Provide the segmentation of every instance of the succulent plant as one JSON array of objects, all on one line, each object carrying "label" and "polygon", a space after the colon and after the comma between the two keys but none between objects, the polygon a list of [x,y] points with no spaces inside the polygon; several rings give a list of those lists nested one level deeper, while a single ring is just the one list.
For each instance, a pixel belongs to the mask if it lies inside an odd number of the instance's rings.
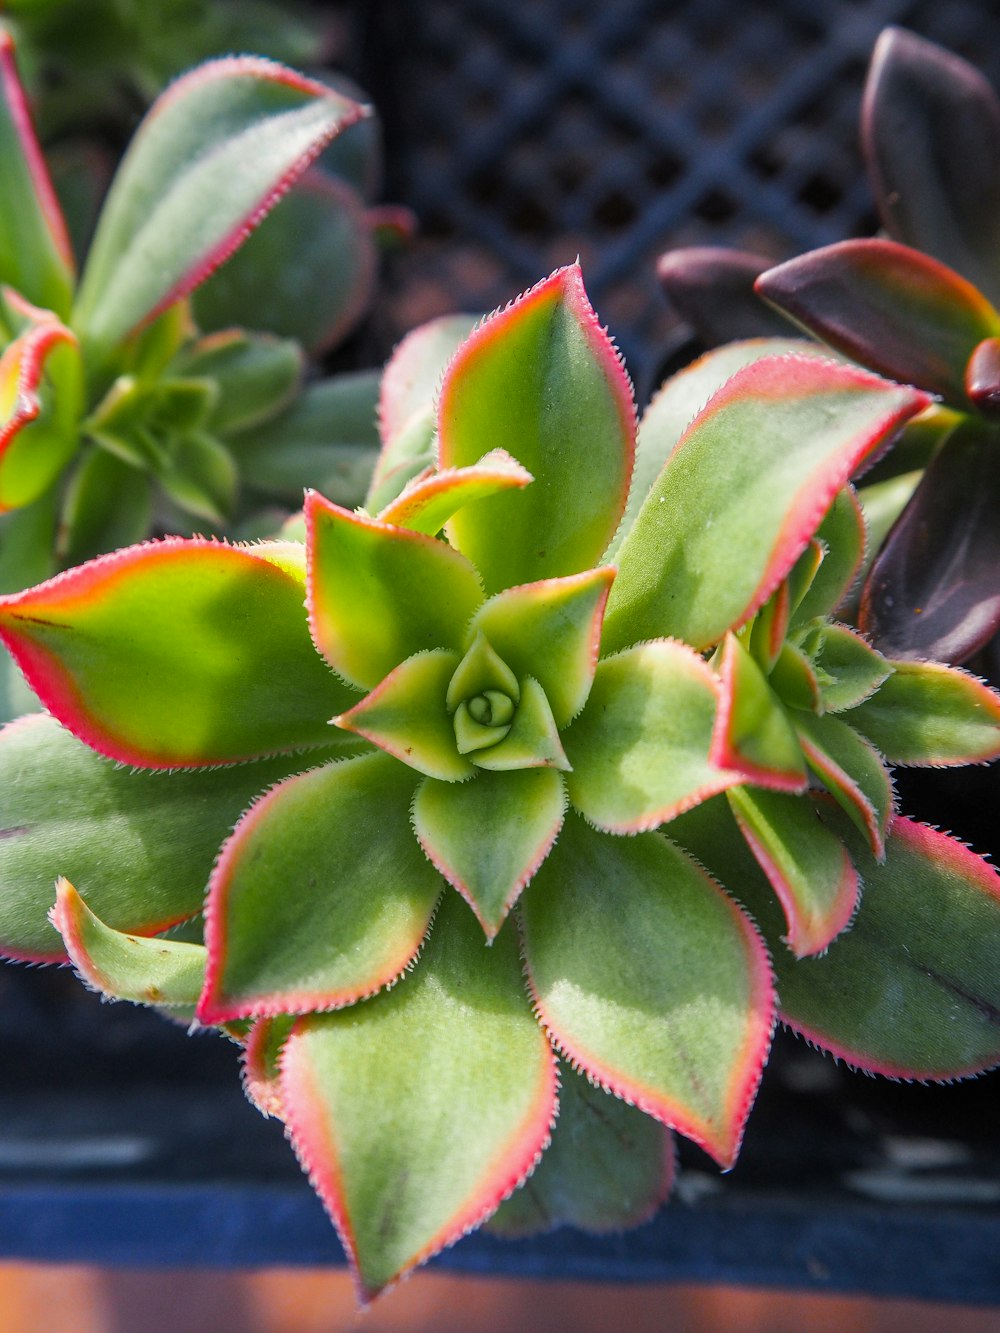
[{"label": "succulent plant", "polygon": [[1000,492],[997,481],[1000,333],[1000,101],[981,74],[966,62],[912,33],[890,27],[875,47],[864,98],[861,139],[885,237],[839,242],[775,266],[758,256],[703,250],[664,255],[659,271],[672,298],[712,341],[724,335],[728,320],[732,337],[776,335],[775,316],[751,301],[750,286],[780,312],[843,355],[883,374],[933,393],[938,403],[922,422],[919,454],[927,469],[873,563],[861,598],[859,623],[885,651],[898,657],[966,660],[993,638],[1000,625]]},{"label": "succulent plant", "polygon": [[72,961],[87,982],[110,996],[155,1005],[228,1033],[244,1045],[245,1089],[261,1111],[279,1116],[338,1229],[365,1300],[490,1216],[504,1232],[562,1219],[601,1230],[640,1221],[670,1189],[673,1129],[732,1166],[770,1046],[775,1014],[864,1068],[943,1079],[1000,1061],[996,1024],[1000,881],[989,865],[949,837],[894,816],[890,781],[875,746],[904,762],[968,762],[1000,753],[1000,699],[968,674],[944,666],[897,667],[828,616],[852,580],[864,535],[848,480],[926,401],[926,395],[819,357],[769,357],[739,371],[685,430],[658,399],[639,432],[625,372],[572,267],[560,270],[466,336],[462,321],[436,324],[405,341],[382,382],[383,451],[365,511],[307,496],[305,540],[239,545],[180,537],[132,546],[0,600],[0,633],[51,715],[21,719],[0,732],[0,938],[11,957]]},{"label": "succulent plant", "polygon": [[[0,215],[0,587],[13,591],[73,563],[161,531],[232,530],[242,524],[273,532],[301,494],[304,475],[334,487],[352,504],[362,495],[376,440],[374,413],[378,376],[364,373],[304,385],[307,352],[320,352],[343,331],[371,292],[373,246],[361,204],[349,203],[358,227],[337,228],[348,189],[306,170],[325,146],[368,114],[362,104],[272,62],[252,57],[220,59],[187,74],[162,95],[136,134],[105,202],[79,281],[64,219],[29,118],[9,35],[0,31],[0,154],[6,181]],[[329,287],[331,325],[320,326],[299,297],[306,272]],[[244,294],[253,277],[266,277],[277,333]],[[248,265],[240,253],[224,288],[216,270],[261,222]],[[201,298],[197,313],[207,333],[191,318],[191,294]],[[21,700],[3,698],[0,709],[10,717]],[[298,186],[285,205],[265,217],[284,192]],[[337,288],[335,278],[346,258],[350,277]],[[223,315],[243,318],[243,327],[224,327]],[[289,248],[289,227],[297,229],[301,244]],[[262,521],[253,515],[277,503]]]}]

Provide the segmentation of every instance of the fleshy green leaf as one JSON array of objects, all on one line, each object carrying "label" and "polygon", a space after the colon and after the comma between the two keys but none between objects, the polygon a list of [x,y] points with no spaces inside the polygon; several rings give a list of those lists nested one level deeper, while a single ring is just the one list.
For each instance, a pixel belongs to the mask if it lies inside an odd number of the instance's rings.
[{"label": "fleshy green leaf", "polygon": [[47,920],[56,877],[68,868],[93,911],[112,929],[149,936],[200,911],[220,840],[259,792],[305,766],[302,756],[288,756],[218,770],[169,773],[133,772],[99,756],[48,717],[37,713],[6,726],[0,733],[0,952],[19,958],[56,962],[64,956],[58,938]]},{"label": "fleshy green leaf", "polygon": [[151,938],[115,931],[104,924],[89,908],[69,881],[61,876],[56,885],[56,903],[51,914],[52,923],[61,934],[70,960],[83,981],[110,998],[160,1006],[190,1006],[196,1002],[204,981],[206,950],[202,945],[160,938]]},{"label": "fleshy green leaf", "polygon": [[850,367],[814,358],[765,358],[737,373],[691,424],[660,475],[618,554],[618,572],[605,617],[605,648],[616,649],[652,636],[677,636],[699,649],[712,645],[755,613],[790,571],[848,477],[927,400],[915,391],[888,385]]},{"label": "fleshy green leaf", "polygon": [[898,816],[887,839],[885,863],[876,863],[845,817],[837,819],[836,830],[847,841],[864,883],[864,895],[854,923],[821,958],[796,959],[778,943],[783,921],[768,885],[747,849],[722,801],[704,805],[681,817],[674,830],[685,846],[728,885],[753,914],[771,945],[783,1019],[810,1040],[860,1068],[896,1077],[947,1079],[975,1073],[1000,1063],[1000,977],[996,965],[1000,941],[1000,881],[994,868],[954,839]]},{"label": "fleshy green leaf", "polygon": [[867,836],[873,855],[880,859],[884,852],[884,840],[893,812],[893,793],[890,777],[875,748],[845,722],[831,716],[813,716],[801,713],[796,720],[799,739],[808,764],[862,833]]},{"label": "fleshy green leaf", "polygon": [[963,671],[936,663],[892,662],[893,672],[877,692],[850,713],[849,723],[869,739],[891,764],[943,766],[987,761],[1000,755],[1000,697],[975,677]]},{"label": "fleshy green leaf", "polygon": [[629,838],[610,838],[569,815],[556,845],[522,898],[524,945],[529,978],[540,1016],[562,1054],[603,1086],[691,1138],[726,1167],[734,1162],[770,1041],[773,995],[765,951],[749,920],[687,856],[657,832]]},{"label": "fleshy green leaf", "polygon": [[633,463],[636,419],[630,384],[615,351],[587,299],[578,265],[561,269],[479,327],[459,350],[448,368],[439,400],[439,463],[442,468],[469,466],[495,447],[507,448],[534,477],[534,484],[521,494],[495,496],[458,513],[448,525],[449,536],[481,571],[488,594],[515,585],[578,572],[597,563],[614,534],[624,510]]},{"label": "fleshy green leaf", "polygon": [[802,791],[806,785],[806,772],[802,751],[787,713],[755,661],[735,636],[730,633],[724,643],[719,671],[721,686],[719,706],[709,756],[718,769],[739,773],[744,781],[786,792]]},{"label": "fleshy green leaf", "polygon": [[[46,311],[31,310],[30,324],[4,350],[0,360],[0,512],[23,506],[39,498],[59,475],[78,445],[78,416],[81,406],[81,376],[79,350],[75,335]],[[0,71],[3,51],[0,45]]]},{"label": "fleshy green leaf", "polygon": [[173,441],[168,462],[154,468],[166,495],[185,513],[213,524],[224,525],[231,515],[235,504],[238,478],[235,462],[224,445],[205,432],[196,432]]},{"label": "fleshy green leaf", "polygon": [[418,775],[385,755],[367,754],[308,771],[279,784],[246,813],[225,845],[210,882],[206,913],[206,940],[210,961],[198,1012],[205,1023],[331,1008],[350,1004],[392,982],[411,964],[425,935],[442,887],[440,876],[425,859],[413,836],[408,813]]},{"label": "fleshy green leaf", "polygon": [[68,481],[59,533],[60,555],[64,565],[75,565],[144,539],[151,529],[153,518],[153,497],[148,473],[132,467],[102,448],[91,447],[83,456]]},{"label": "fleshy green leaf", "polygon": [[840,490],[816,531],[816,537],[824,549],[823,558],[808,587],[794,609],[791,618],[792,625],[801,624],[811,619],[830,615],[839,607],[855,583],[861,570],[866,548],[865,518],[853,487],[847,486]]},{"label": "fleshy green leaf", "polygon": [[345,338],[365,312],[373,292],[376,274],[375,246],[362,202],[353,189],[315,167],[302,176],[230,259],[192,294],[192,307],[199,326],[208,331],[235,326],[260,328],[300,342],[315,357]]},{"label": "fleshy green leaf", "polygon": [[291,402],[301,384],[304,367],[303,352],[296,342],[266,333],[254,333],[232,328],[198,339],[176,363],[176,371],[180,376],[209,379],[218,386],[218,396],[205,426],[217,435],[223,436],[256,426],[272,417]]},{"label": "fleshy green leaf", "polygon": [[311,486],[336,503],[351,508],[362,500],[374,462],[378,441],[375,417],[379,377],[368,371],[339,375],[306,386],[289,409],[269,421],[227,440],[239,464],[242,481],[251,487],[298,505],[306,488]]},{"label": "fleshy green leaf", "polygon": [[378,414],[382,448],[377,459],[366,504],[374,513],[392,501],[410,480],[435,462],[434,439],[436,426],[435,409],[438,389],[447,365],[458,348],[471,333],[477,322],[474,316],[455,315],[441,317],[418,327],[403,339],[388,362],[381,381]]},{"label": "fleshy green leaf", "polygon": [[823,627],[821,647],[816,655],[817,665],[828,679],[821,680],[822,707],[828,712],[841,712],[855,707],[878,690],[891,674],[893,668],[882,655],[876,651],[857,633],[845,625],[831,624]]},{"label": "fleshy green leaf", "polygon": [[349,711],[333,719],[334,725],[358,734],[417,771],[449,783],[463,780],[475,773],[475,767],[457,750],[454,724],[446,705],[448,685],[459,663],[459,655],[451,650],[437,649],[418,653],[407,659]]},{"label": "fleshy green leaf", "polygon": [[917,385],[959,407],[968,407],[964,370],[978,343],[1000,332],[1000,315],[979,291],[960,274],[924,254],[886,239],[848,240],[816,250],[771,269],[757,280],[756,290],[809,331],[849,357],[890,378]]},{"label": "fleshy green leaf", "polygon": [[532,481],[531,475],[504,450],[497,448],[470,467],[418,474],[378,516],[380,522],[401,526],[430,535],[436,534],[454,514],[465,505],[504,491],[522,489]]},{"label": "fleshy green leaf", "polygon": [[202,540],[167,539],[104,556],[29,590],[0,599],[0,633],[43,703],[72,731],[100,751],[124,762],[155,768],[217,764],[331,742],[328,718],[354,700],[314,653],[302,607],[304,579],[291,563],[279,564],[281,545],[238,548]]},{"label": "fleshy green leaf", "polygon": [[427,780],[417,790],[413,808],[414,829],[427,856],[471,906],[489,939],[493,938],[520,894],[549,851],[561,828],[566,804],[564,781],[558,772],[544,767],[504,772],[481,771],[473,781],[458,784]]},{"label": "fleshy green leaf", "polygon": [[820,821],[809,801],[789,794],[742,787],[729,789],[728,799],[744,837],[784,909],[788,924],[787,945],[799,957],[824,951],[849,922],[858,903],[859,887],[858,874],[840,841]]},{"label": "fleshy green leaf", "polygon": [[566,1065],[560,1065],[560,1109],[550,1145],[533,1173],[486,1224],[489,1231],[509,1238],[546,1232],[560,1225],[570,1225],[593,1234],[605,1234],[630,1229],[649,1219],[669,1196],[674,1176],[673,1135],[655,1120],[600,1089]]},{"label": "fleshy green leaf", "polygon": [[307,497],[306,516],[309,538],[309,619],[316,647],[342,677],[361,688],[372,688],[405,659],[425,649],[462,648],[466,624],[483,598],[477,573],[468,560],[444,542],[339,508],[312,491]]},{"label": "fleshy green leaf", "polygon": [[556,1063],[524,995],[514,932],[508,928],[487,951],[481,930],[458,899],[444,901],[427,948],[412,975],[395,988],[347,1011],[302,1019],[290,1036],[282,1062],[282,1099],[293,1146],[336,1224],[365,1300],[478,1225],[530,1171],[547,1141],[556,1105]]},{"label": "fleshy green leaf", "polygon": [[[605,556],[606,561],[613,559],[662,469],[689,425],[711,397],[740,369],[766,357],[795,353],[808,356],[825,356],[825,351],[809,339],[787,337],[753,338],[714,349],[666,380],[649,404],[640,421],[634,471],[625,513],[614,541]],[[777,319],[762,300],[754,299],[764,314]]]},{"label": "fleshy green leaf", "polygon": [[543,687],[558,727],[564,726],[582,709],[591,688],[598,654],[602,616],[615,571],[603,568],[576,575],[508,589],[489,599],[476,613],[467,632],[470,638],[480,631],[518,679],[531,674]]},{"label": "fleshy green leaf", "polygon": [[566,777],[571,803],[592,823],[611,832],[627,833],[654,828],[688,807],[738,780],[737,775],[718,770],[709,757],[719,692],[718,680],[699,656],[681,643],[664,640],[645,643],[600,661],[586,708],[562,737],[573,770]]},{"label": "fleshy green leaf", "polygon": [[101,215],[82,279],[73,319],[93,353],[100,358],[134,328],[195,287],[236,249],[245,236],[331,138],[366,114],[358,103],[272,62],[252,57],[236,57],[209,62],[176,81],[157,101],[136,134],[117,173]]},{"label": "fleshy green leaf", "polygon": [[12,38],[7,30],[0,31],[0,158],[4,166],[4,188],[0,204],[0,280],[11,284],[30,301],[53,311],[61,318],[67,318],[72,298],[75,265],[66,225],[32,123],[24,89],[17,75]]},{"label": "fleshy green leaf", "polygon": [[278,1015],[271,1018],[260,1019],[254,1022],[244,1047],[242,1072],[244,1089],[248,1098],[264,1116],[282,1116],[283,1112],[280,1088],[280,1059],[283,1048],[295,1022],[295,1016]]},{"label": "fleshy green leaf", "polygon": [[995,300],[1000,300],[1000,169],[996,150],[1000,137],[1000,104],[982,73],[956,55],[909,31],[888,27],[876,43],[866,87],[862,120],[864,151],[881,218],[890,235],[951,265]]},{"label": "fleshy green leaf", "polygon": [[822,711],[820,682],[814,665],[798,646],[790,642],[785,642],[769,678],[769,686],[778,700],[792,708],[815,712]]}]

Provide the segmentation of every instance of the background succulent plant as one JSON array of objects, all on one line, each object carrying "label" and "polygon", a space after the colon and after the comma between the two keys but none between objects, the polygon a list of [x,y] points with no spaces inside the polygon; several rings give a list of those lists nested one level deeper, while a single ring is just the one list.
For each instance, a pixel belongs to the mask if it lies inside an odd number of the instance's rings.
[{"label": "background succulent plant", "polygon": [[751,297],[751,287],[785,316],[844,355],[894,379],[919,386],[934,395],[938,403],[911,432],[911,448],[900,453],[896,470],[927,469],[895,487],[891,507],[902,510],[875,559],[860,601],[860,623],[890,655],[963,661],[985,646],[1000,627],[1000,556],[996,536],[1000,499],[996,490],[998,356],[1000,271],[996,241],[1000,215],[1000,102],[981,74],[959,58],[902,29],[887,29],[873,53],[862,113],[862,144],[885,238],[843,241],[773,267],[759,256],[703,250],[666,254],[659,269],[671,297],[711,341],[726,336],[773,336],[781,332],[775,316]]}]

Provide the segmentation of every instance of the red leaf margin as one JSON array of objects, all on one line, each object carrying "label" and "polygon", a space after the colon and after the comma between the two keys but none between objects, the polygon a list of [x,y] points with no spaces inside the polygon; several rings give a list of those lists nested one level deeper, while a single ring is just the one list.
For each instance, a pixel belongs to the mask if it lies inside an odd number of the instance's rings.
[{"label": "red leaf margin", "polygon": [[494,1160],[481,1187],[440,1231],[407,1261],[393,1277],[379,1288],[368,1288],[362,1279],[352,1224],[348,1213],[334,1132],[317,1108],[322,1104],[307,1061],[300,1055],[301,1039],[307,1016],[297,1021],[281,1053],[280,1093],[287,1134],[298,1159],[335,1226],[349,1262],[360,1306],[364,1308],[412,1271],[477,1228],[529,1177],[548,1146],[558,1112],[558,1060],[550,1045],[532,1106],[509,1147]]}]

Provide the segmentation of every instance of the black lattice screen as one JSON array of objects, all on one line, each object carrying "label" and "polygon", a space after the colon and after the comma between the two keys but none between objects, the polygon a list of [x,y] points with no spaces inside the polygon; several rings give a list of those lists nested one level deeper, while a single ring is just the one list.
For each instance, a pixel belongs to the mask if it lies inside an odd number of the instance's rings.
[{"label": "black lattice screen", "polygon": [[590,293],[641,383],[681,335],[653,281],[654,257],[671,244],[732,243],[780,257],[875,227],[856,146],[859,95],[871,45],[884,25],[897,22],[942,42],[983,65],[990,77],[1000,80],[1000,6],[970,0],[709,0],[422,0],[359,0],[352,13],[359,74],[386,119],[391,193],[415,208],[422,235],[397,265],[383,324],[386,337],[397,337],[417,321],[451,309],[491,309],[579,253]]}]

